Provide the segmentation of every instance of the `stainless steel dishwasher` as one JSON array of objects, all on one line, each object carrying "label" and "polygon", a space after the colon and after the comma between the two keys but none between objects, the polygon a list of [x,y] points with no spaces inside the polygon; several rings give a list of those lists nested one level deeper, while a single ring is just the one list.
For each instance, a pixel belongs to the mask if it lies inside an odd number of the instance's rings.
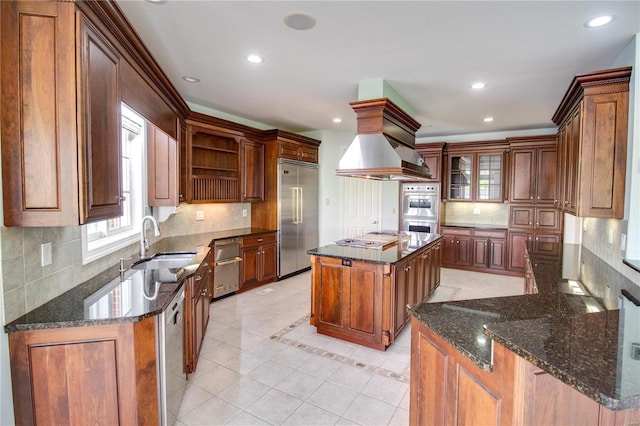
[{"label": "stainless steel dishwasher", "polygon": [[160,426],[173,426],[176,422],[179,409],[186,387],[187,377],[184,368],[184,321],[185,291],[183,287],[170,303],[165,311],[157,317],[158,353],[158,361],[157,365],[159,381],[158,386]]},{"label": "stainless steel dishwasher", "polygon": [[243,261],[240,255],[240,242],[239,238],[230,238],[219,240],[214,242],[214,272],[213,270],[214,293],[213,297],[217,298],[236,291],[239,289],[239,262]]}]

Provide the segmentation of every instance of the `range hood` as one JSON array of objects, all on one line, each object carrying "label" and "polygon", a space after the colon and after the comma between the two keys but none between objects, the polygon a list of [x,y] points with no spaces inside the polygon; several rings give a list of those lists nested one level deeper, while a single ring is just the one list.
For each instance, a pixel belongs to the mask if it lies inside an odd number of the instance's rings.
[{"label": "range hood", "polygon": [[431,179],[430,171],[422,158],[415,150],[415,132],[421,126],[396,105],[387,98],[381,98],[370,100],[349,103],[357,114],[357,135],[341,159],[336,174],[340,176],[355,177],[382,180],[417,181]]}]

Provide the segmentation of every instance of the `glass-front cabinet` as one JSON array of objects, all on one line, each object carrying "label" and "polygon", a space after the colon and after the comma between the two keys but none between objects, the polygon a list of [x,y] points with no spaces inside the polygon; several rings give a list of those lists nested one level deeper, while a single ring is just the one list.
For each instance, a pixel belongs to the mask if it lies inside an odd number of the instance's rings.
[{"label": "glass-front cabinet", "polygon": [[445,175],[447,179],[445,195],[448,201],[463,201],[504,202],[504,175],[506,144],[490,143],[479,142],[475,143],[465,143],[464,147],[452,146],[446,154],[448,160],[444,163],[448,168]]},{"label": "glass-front cabinet", "polygon": [[503,168],[502,161],[503,154],[478,154],[478,176],[476,196],[476,200],[487,201],[502,201],[503,197],[502,184],[503,180],[502,171]]},{"label": "glass-front cabinet", "polygon": [[449,194],[448,198],[454,200],[471,200],[472,196],[471,192],[472,188],[472,172],[473,156],[471,155],[450,156],[449,179]]}]

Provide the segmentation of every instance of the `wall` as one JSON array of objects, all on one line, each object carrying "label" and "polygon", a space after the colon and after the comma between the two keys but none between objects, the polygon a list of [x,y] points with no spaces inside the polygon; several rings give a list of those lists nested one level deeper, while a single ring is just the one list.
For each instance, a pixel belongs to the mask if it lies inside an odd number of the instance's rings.
[{"label": "wall", "polygon": [[[640,209],[640,78],[638,71],[640,64],[640,32],[622,52],[611,67],[618,67],[630,65],[634,67],[631,78],[630,91],[629,124],[629,137],[625,207],[625,218],[621,220],[585,218],[583,222],[582,245],[640,287],[640,273],[622,263],[622,259],[626,256],[633,258],[640,258],[640,217],[638,213]],[[628,254],[621,250],[621,240],[623,234],[627,236],[627,242],[629,246]]]}]

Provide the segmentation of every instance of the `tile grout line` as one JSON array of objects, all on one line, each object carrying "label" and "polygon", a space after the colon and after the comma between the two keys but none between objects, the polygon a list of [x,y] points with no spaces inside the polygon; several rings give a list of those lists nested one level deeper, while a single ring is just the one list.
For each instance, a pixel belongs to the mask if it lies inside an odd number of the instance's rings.
[{"label": "tile grout line", "polygon": [[284,337],[285,335],[310,319],[310,314],[308,314],[284,328],[273,334],[270,338],[288,345],[305,351],[314,354],[335,360],[344,364],[354,366],[374,373],[384,377],[392,378],[404,383],[409,383],[408,367],[400,374],[394,372],[383,368],[366,364],[359,361],[300,342]]}]

